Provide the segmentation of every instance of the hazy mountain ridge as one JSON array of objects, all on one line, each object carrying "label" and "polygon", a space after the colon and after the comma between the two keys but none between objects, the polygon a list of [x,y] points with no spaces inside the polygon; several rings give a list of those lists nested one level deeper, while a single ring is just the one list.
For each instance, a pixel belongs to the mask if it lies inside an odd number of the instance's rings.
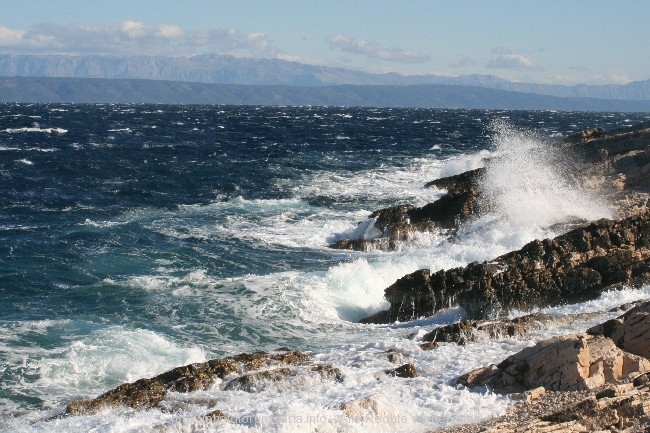
[{"label": "hazy mountain ridge", "polygon": [[390,85],[276,86],[193,83],[173,81],[152,80],[26,77],[0,77],[0,102],[53,103],[141,103],[186,104],[340,106],[407,107],[438,108],[555,110],[641,112],[650,111],[650,101],[630,101],[587,98],[566,98],[469,86],[439,84],[398,86]]},{"label": "hazy mountain ridge", "polygon": [[435,84],[470,86],[561,97],[572,97],[638,101],[650,101],[650,80],[634,82],[624,85],[584,85],[568,86],[510,82],[494,76],[484,75],[468,75],[456,77],[429,75],[406,76],[395,73],[375,74],[342,68],[311,65],[275,59],[240,58],[223,55],[202,55],[190,57],[120,56],[93,56],[0,54],[0,76],[11,77],[57,77],[80,78],[139,79],[219,84],[311,86],[328,86],[338,84],[379,85],[412,85]]}]

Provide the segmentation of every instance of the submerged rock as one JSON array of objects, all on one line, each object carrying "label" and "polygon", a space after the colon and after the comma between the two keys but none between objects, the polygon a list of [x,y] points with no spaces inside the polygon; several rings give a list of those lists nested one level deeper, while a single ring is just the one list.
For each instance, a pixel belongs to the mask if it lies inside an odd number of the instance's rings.
[{"label": "submerged rock", "polygon": [[533,307],[580,301],[597,297],[602,291],[615,285],[650,281],[650,211],[618,221],[601,220],[552,239],[536,240],[529,243],[521,249],[482,263],[474,262],[464,267],[438,271],[432,274],[425,269],[414,272],[399,279],[385,290],[385,297],[390,303],[390,309],[362,319],[361,323],[390,323],[396,321],[408,321],[427,316],[448,307],[459,306],[464,308],[470,319],[489,319],[503,315],[514,309],[523,310]]}]

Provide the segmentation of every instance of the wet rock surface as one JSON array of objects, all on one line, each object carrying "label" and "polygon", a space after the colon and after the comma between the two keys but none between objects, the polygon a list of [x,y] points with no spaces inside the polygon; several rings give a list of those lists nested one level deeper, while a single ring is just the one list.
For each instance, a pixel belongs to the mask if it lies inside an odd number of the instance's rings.
[{"label": "wet rock surface", "polygon": [[[277,381],[290,374],[295,367],[310,365],[311,361],[306,354],[290,351],[280,351],[271,353],[260,352],[251,354],[244,354],[182,366],[148,379],[141,379],[135,382],[123,384],[95,398],[71,403],[65,408],[65,415],[78,415],[91,414],[112,408],[127,407],[135,409],[146,409],[157,406],[164,400],[169,391],[188,392],[204,390],[211,386],[216,379],[223,379],[233,375],[240,375],[226,382],[225,389],[253,391],[265,381]],[[324,371],[327,377],[337,377],[331,366],[312,365],[317,372]]]},{"label": "wet rock surface", "polygon": [[549,322],[556,321],[553,317],[547,314],[539,313],[532,314],[509,320],[482,321],[470,321],[466,320],[451,324],[438,327],[421,337],[423,341],[433,343],[442,342],[449,343],[466,344],[484,339],[493,339],[511,337],[521,338],[529,335],[531,331],[545,328]]},{"label": "wet rock surface", "polygon": [[488,319],[497,317],[515,309],[524,310],[533,307],[580,301],[597,297],[604,290],[619,284],[642,283],[650,280],[650,213],[645,213],[618,221],[601,220],[552,239],[532,241],[521,249],[482,263],[475,262],[463,267],[431,273],[425,269],[406,275],[385,289],[385,298],[390,302],[390,309],[364,319],[362,323],[391,323],[395,321],[408,321],[427,316],[446,308],[459,305],[464,308],[470,319]]},{"label": "wet rock surface", "polygon": [[484,169],[477,169],[457,175],[435,180],[426,184],[425,187],[446,190],[446,194],[437,200],[422,207],[415,207],[408,205],[400,205],[375,211],[368,217],[374,220],[374,227],[380,235],[374,239],[357,238],[353,239],[341,239],[329,246],[333,249],[350,249],[358,251],[387,250],[394,250],[399,242],[405,240],[416,232],[425,232],[437,229],[456,229],[459,223],[475,213],[479,202],[479,193],[478,182]]}]

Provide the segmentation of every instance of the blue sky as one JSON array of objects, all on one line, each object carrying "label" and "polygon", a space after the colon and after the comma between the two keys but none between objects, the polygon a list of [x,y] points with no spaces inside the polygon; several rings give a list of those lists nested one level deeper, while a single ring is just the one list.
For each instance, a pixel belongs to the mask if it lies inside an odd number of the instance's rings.
[{"label": "blue sky", "polygon": [[457,75],[470,74],[494,75],[515,81],[563,84],[617,84],[650,79],[650,1],[644,0],[389,0],[109,0],[1,0],[0,27],[0,53],[65,54],[113,54],[187,56],[208,53],[229,54],[241,57],[275,58],[382,73]]}]

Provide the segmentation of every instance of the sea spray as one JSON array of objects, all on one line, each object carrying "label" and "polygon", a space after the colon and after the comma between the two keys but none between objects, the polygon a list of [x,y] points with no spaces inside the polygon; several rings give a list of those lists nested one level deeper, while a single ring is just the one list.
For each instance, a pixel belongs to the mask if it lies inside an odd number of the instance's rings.
[{"label": "sea spray", "polygon": [[580,187],[570,180],[568,158],[558,148],[545,143],[543,139],[531,132],[518,129],[505,122],[498,120],[492,123],[494,149],[493,157],[488,161],[485,172],[480,182],[480,189],[486,205],[485,213],[502,220],[506,220],[514,227],[525,227],[533,225],[545,227],[560,223],[568,223],[578,220],[589,220],[611,217],[611,212],[606,203],[592,192]]}]

